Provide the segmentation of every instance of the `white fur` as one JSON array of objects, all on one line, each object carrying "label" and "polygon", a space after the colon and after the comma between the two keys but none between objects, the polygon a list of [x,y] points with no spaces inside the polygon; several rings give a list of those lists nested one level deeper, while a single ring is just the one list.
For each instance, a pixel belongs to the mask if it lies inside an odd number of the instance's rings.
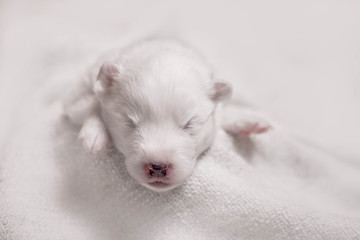
[{"label": "white fur", "polygon": [[[113,56],[103,58],[91,69],[88,78],[69,96],[64,105],[65,114],[75,123],[82,125],[79,137],[84,147],[95,153],[110,147],[114,145],[125,157],[125,163],[129,174],[141,184],[155,191],[163,191],[171,189],[182,183],[193,171],[197,157],[211,145],[215,134],[215,113],[218,103],[230,98],[233,89],[228,83],[214,80],[211,70],[204,60],[187,47],[173,41],[150,40],[138,43],[118,52],[112,52]],[[148,174],[145,166],[150,163],[155,164],[163,163],[170,166],[166,176],[159,182]]]}]

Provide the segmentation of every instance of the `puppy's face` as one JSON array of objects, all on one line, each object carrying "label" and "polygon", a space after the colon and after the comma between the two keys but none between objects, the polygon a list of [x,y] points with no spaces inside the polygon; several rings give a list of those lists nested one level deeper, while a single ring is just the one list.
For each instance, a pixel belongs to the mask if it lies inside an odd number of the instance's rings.
[{"label": "puppy's face", "polygon": [[142,185],[156,191],[164,191],[172,189],[182,183],[192,172],[196,163],[196,158],[211,145],[214,135],[214,114],[216,103],[231,94],[231,89],[228,84],[211,82],[207,79],[200,79],[199,74],[195,74],[191,71],[174,74],[156,72],[143,70],[139,72],[128,71],[113,63],[105,63],[101,68],[95,88],[96,93],[101,103],[102,117],[115,146],[125,155],[125,164],[130,175]]}]

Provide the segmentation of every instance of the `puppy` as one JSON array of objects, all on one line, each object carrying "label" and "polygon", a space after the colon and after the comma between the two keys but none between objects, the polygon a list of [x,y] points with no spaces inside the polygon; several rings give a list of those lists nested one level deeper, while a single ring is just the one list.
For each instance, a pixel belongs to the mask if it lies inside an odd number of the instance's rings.
[{"label": "puppy", "polygon": [[[215,134],[215,116],[218,104],[232,97],[232,88],[229,83],[215,79],[210,68],[201,57],[189,48],[175,41],[161,40],[147,40],[135,44],[102,59],[90,69],[89,73],[76,89],[67,98],[64,103],[64,113],[72,122],[81,126],[79,138],[85,148],[95,153],[108,149],[114,146],[125,156],[125,165],[130,175],[140,184],[155,191],[164,191],[172,189],[181,184],[192,172],[195,166],[197,157],[212,145]],[[224,129],[231,134],[246,134],[265,132],[268,126],[255,119],[244,118],[240,117],[239,121],[224,123]]]}]

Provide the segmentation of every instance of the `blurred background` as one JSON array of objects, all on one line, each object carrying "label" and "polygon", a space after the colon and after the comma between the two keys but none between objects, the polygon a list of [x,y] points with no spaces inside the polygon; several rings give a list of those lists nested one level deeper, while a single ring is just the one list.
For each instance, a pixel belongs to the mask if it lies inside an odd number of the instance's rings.
[{"label": "blurred background", "polygon": [[71,0],[54,1],[44,0],[0,0],[0,113],[1,147],[6,141],[7,137],[11,132],[11,124],[26,98],[55,77],[73,77],[105,50],[123,45],[148,36],[169,36],[182,39],[194,46],[208,58],[216,70],[217,76],[232,82],[238,95],[245,95],[259,107],[277,121],[294,129],[329,147],[351,155],[359,155],[360,141],[360,2],[355,0],[303,0],[299,1],[277,0],[270,1],[264,0],[243,1],[227,0],[172,1],[168,0],[99,1]]}]

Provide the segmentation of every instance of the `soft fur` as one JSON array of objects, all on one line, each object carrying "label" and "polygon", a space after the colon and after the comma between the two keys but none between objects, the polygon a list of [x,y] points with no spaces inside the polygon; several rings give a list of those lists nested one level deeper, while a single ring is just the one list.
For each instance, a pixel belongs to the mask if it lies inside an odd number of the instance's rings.
[{"label": "soft fur", "polygon": [[[119,52],[115,51],[100,60],[90,71],[89,75],[69,96],[64,105],[65,114],[75,123],[82,126],[78,137],[84,147],[95,153],[115,146],[125,157],[125,163],[129,174],[141,184],[155,191],[164,191],[172,189],[182,183],[193,171],[198,156],[212,145],[215,134],[215,116],[218,104],[230,98],[232,93],[231,85],[214,77],[211,69],[200,56],[189,48],[175,41],[155,40],[150,40],[137,43]],[[240,116],[233,122],[226,122],[222,125],[226,131],[233,134],[242,134],[261,133],[268,129],[268,124],[258,118]],[[149,175],[147,168],[147,164],[165,164],[169,166],[166,176],[160,179]]]}]

